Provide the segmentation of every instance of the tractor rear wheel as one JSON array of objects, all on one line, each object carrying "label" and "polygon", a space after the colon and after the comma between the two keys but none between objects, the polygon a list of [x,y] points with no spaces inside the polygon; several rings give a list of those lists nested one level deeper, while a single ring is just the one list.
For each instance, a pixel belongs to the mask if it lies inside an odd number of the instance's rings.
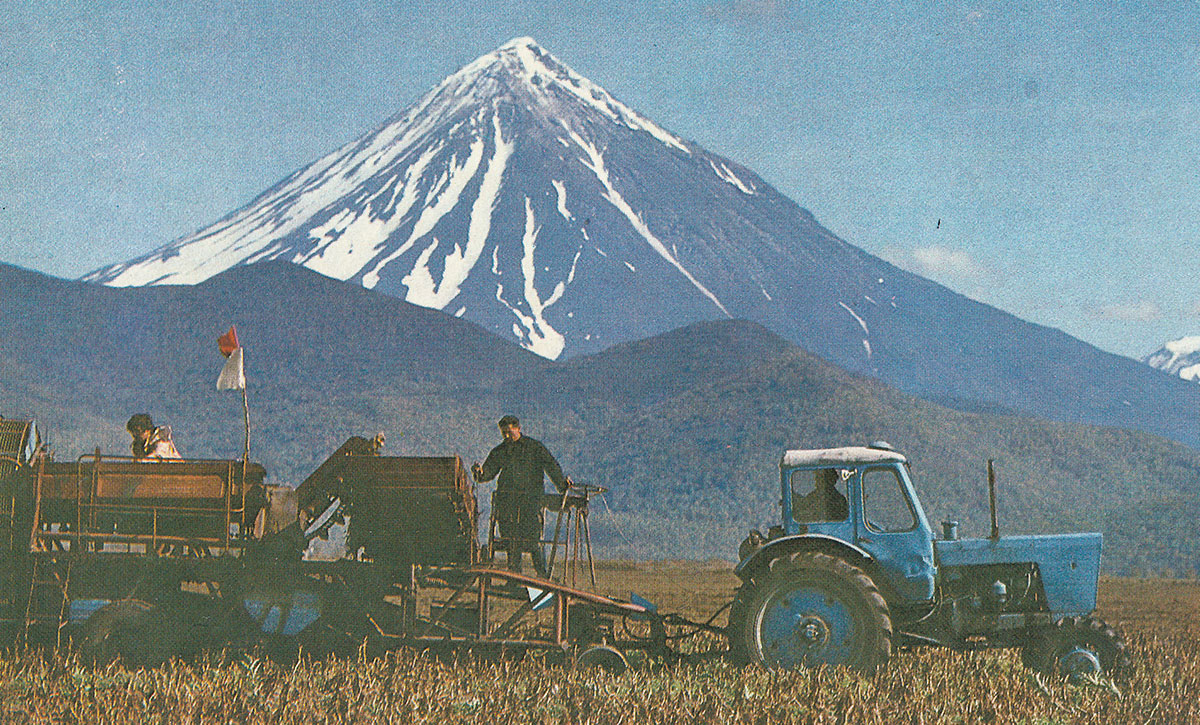
[{"label": "tractor rear wheel", "polygon": [[119,658],[130,668],[158,666],[180,653],[180,628],[162,607],[141,600],[127,599],[113,602],[96,611],[83,626],[78,645],[80,659],[101,666]]},{"label": "tractor rear wheel", "polygon": [[1099,619],[1091,617],[1067,617],[1057,622],[1054,627],[1046,631],[1042,639],[1027,646],[1022,650],[1022,661],[1036,671],[1064,676],[1073,682],[1078,682],[1088,675],[1103,675],[1114,678],[1121,676],[1130,667],[1130,659],[1124,639],[1112,628]]},{"label": "tractor rear wheel", "polygon": [[892,626],[887,605],[869,576],[860,568],[843,559],[817,552],[798,552],[772,561],[766,571],[743,585],[731,610],[728,630],[735,660],[757,663],[770,668],[789,668],[801,666],[842,665],[867,673],[886,663],[891,653]]}]

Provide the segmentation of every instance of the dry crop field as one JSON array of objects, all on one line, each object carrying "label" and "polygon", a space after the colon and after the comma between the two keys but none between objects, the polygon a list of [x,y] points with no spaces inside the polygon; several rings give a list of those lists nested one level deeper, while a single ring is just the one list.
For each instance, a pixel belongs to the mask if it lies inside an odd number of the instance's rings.
[{"label": "dry crop field", "polygon": [[[347,722],[626,723],[1191,723],[1200,722],[1200,586],[1195,582],[1107,579],[1101,582],[1100,616],[1120,627],[1131,644],[1134,666],[1124,681],[1077,687],[1033,678],[1013,652],[955,653],[927,649],[896,653],[890,665],[869,679],[838,669],[779,672],[733,667],[720,658],[668,666],[646,665],[615,676],[596,671],[576,671],[528,657],[519,662],[446,661],[405,650],[377,658],[307,661],[284,666],[251,655],[220,663],[174,663],[156,670],[131,672],[117,665],[92,670],[69,659],[31,653],[0,655],[0,723],[343,723]],[[701,618],[726,602],[736,582],[727,565],[685,562],[647,564],[607,564],[600,568],[601,589],[622,597],[632,590],[668,609]]]}]

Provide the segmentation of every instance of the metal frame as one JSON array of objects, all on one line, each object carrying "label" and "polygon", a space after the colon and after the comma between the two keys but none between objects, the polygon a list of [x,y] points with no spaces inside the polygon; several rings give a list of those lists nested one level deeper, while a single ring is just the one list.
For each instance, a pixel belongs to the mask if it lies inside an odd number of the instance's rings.
[{"label": "metal frame", "polygon": [[[664,617],[647,608],[555,582],[502,569],[477,567],[457,572],[462,580],[454,582],[425,579],[423,584],[436,591],[449,592],[447,597],[435,600],[429,617],[416,617],[411,632],[388,631],[372,619],[377,634],[386,642],[400,646],[428,647],[447,646],[467,648],[501,648],[555,650],[569,652],[575,647],[602,643],[625,651],[642,649],[653,655],[672,656],[667,641]],[[571,626],[571,612],[581,610],[612,621],[630,619],[645,621],[649,625],[650,637],[617,639],[615,630],[601,642],[584,642]],[[472,627],[468,630],[447,621],[447,614],[462,602],[477,613]],[[511,605],[519,601],[516,609],[499,622],[498,601]],[[531,625],[526,631],[545,631],[545,636],[513,636],[521,624]],[[538,622],[543,607],[550,610],[549,623]]]},{"label": "metal frame", "polygon": [[[246,521],[248,488],[239,461],[188,460],[145,464],[127,456],[106,456],[98,450],[71,463],[49,464],[44,456],[20,476],[26,487],[8,518],[23,529],[14,539],[7,570],[9,611],[4,620],[29,641],[33,629],[52,637],[58,647],[75,598],[111,601],[133,597],[169,605],[173,595],[193,584],[230,607],[246,607],[258,593],[294,593],[302,590],[318,593],[327,624],[357,638],[364,635],[387,648],[406,645],[425,648],[542,650],[571,658],[588,646],[604,646],[669,658],[677,657],[668,645],[667,625],[692,624],[675,615],[664,617],[650,607],[621,601],[575,586],[584,556],[592,589],[596,584],[587,511],[589,498],[604,489],[578,486],[548,502],[557,514],[554,538],[540,542],[551,545],[549,565],[558,567],[559,582],[477,564],[477,535],[473,531],[470,563],[407,564],[384,557],[315,561],[279,557],[281,552],[253,538],[253,528],[244,526],[237,536],[231,535],[231,523]],[[213,501],[211,509],[187,501],[176,503],[154,491],[154,498],[114,500],[102,485],[108,473],[149,480],[166,469],[191,463],[220,463],[216,472],[197,471],[197,475],[222,477],[220,498],[198,494],[216,492],[216,480],[197,487],[197,497]],[[164,533],[163,516],[174,520],[203,518],[223,527],[220,535]],[[131,530],[103,530],[117,513],[139,516]],[[489,551],[497,544],[493,515]],[[50,523],[62,524],[64,530],[48,531]],[[123,551],[105,545],[132,544]],[[119,483],[140,486],[138,479]]]},{"label": "metal frame", "polygon": [[[43,501],[46,459],[38,460],[35,482],[33,519],[30,534],[30,548],[34,551],[54,550],[66,544],[68,549],[93,550],[107,543],[141,544],[160,555],[170,555],[174,546],[185,546],[191,555],[205,555],[213,547],[226,554],[240,547],[248,537],[245,525],[247,485],[241,460],[185,459],[160,462],[146,462],[126,456],[104,455],[97,449],[94,454],[83,454],[75,461],[75,520],[71,531],[43,531]],[[97,501],[97,491],[104,476],[106,464],[147,466],[146,472],[150,474],[162,470],[159,466],[180,466],[190,464],[222,464],[225,468],[222,483],[223,502],[220,508],[191,506],[157,502],[141,502],[134,500],[117,503]],[[219,537],[201,535],[186,537],[159,534],[159,517],[164,515],[185,516],[201,519],[218,519],[222,533]],[[151,516],[151,534],[105,532],[97,530],[97,514],[103,513]],[[235,537],[230,533],[234,522],[239,523],[239,535]],[[236,484],[241,491],[235,496],[232,489]]]},{"label": "metal frame", "polygon": [[[560,494],[542,494],[541,512],[552,511],[556,513],[553,539],[543,538],[546,521],[542,522],[543,533],[536,541],[537,546],[550,545],[549,555],[546,559],[548,579],[553,580],[555,576],[555,563],[561,561],[562,567],[559,582],[575,587],[578,583],[581,556],[585,556],[590,585],[593,592],[597,587],[588,513],[591,497],[606,492],[607,488],[591,485],[575,485]],[[494,563],[497,550],[502,549],[510,538],[497,536],[496,499],[500,491],[492,491],[486,550],[486,561]]]}]

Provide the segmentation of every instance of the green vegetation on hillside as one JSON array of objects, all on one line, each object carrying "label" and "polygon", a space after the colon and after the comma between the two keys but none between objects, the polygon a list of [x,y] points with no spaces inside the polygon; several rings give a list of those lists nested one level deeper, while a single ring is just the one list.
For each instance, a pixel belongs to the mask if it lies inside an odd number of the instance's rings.
[{"label": "green vegetation on hillside", "polygon": [[611,489],[593,511],[593,535],[603,555],[633,558],[732,558],[749,527],[766,527],[777,519],[779,457],[783,450],[888,441],[909,457],[923,505],[935,529],[942,518],[959,519],[966,535],[984,533],[987,514],[985,463],[997,460],[1001,529],[1008,533],[1100,530],[1106,534],[1105,564],[1107,571],[1187,574],[1200,568],[1200,544],[1192,525],[1200,511],[1200,453],[1144,433],[950,409],[841,370],[785,342],[756,324],[739,321],[703,323],[564,363],[548,363],[493,337],[475,325],[287,266],[231,272],[195,287],[118,290],[34,277],[22,282],[30,291],[0,310],[0,415],[37,417],[62,460],[99,449],[118,454],[129,450],[123,423],[131,413],[146,412],[173,426],[180,451],[192,457],[238,457],[242,442],[241,397],[214,389],[221,362],[214,340],[232,323],[238,324],[246,351],[252,431],[252,457],[266,465],[271,482],[296,485],[349,435],[385,432],[392,455],[457,455],[479,461],[499,441],[494,422],[505,412],[521,416],[527,433],[546,442],[575,479]]}]

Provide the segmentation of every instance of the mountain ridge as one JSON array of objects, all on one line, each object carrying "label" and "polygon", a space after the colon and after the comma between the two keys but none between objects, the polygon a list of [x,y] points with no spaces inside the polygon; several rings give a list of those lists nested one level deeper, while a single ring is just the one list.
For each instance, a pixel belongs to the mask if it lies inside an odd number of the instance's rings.
[{"label": "mountain ridge", "polygon": [[[520,416],[526,432],[546,443],[576,480],[610,487],[590,521],[596,546],[604,555],[642,559],[731,557],[747,528],[768,526],[777,512],[780,451],[887,439],[911,458],[922,503],[932,518],[958,518],[965,533],[986,532],[987,504],[982,462],[995,458],[1000,476],[1001,526],[1006,533],[1101,530],[1112,543],[1104,552],[1107,570],[1120,573],[1200,570],[1200,549],[1187,524],[1200,514],[1200,453],[1145,433],[957,411],[903,393],[874,378],[838,368],[750,321],[707,321],[563,362],[544,360],[469,323],[283,263],[238,269],[201,285],[121,289],[53,279],[0,265],[0,336],[11,343],[0,350],[0,415],[34,415],[64,459],[97,449],[118,454],[129,449],[123,422],[135,411],[172,425],[183,455],[224,458],[242,454],[241,396],[214,390],[222,359],[214,342],[232,321],[238,323],[246,353],[252,433],[251,457],[267,466],[271,483],[297,484],[348,436],[386,432],[388,455],[457,455],[478,461],[499,441],[494,422],[506,412]],[[408,328],[406,337],[378,333]]]},{"label": "mountain ridge", "polygon": [[1166,343],[1158,350],[1142,358],[1142,362],[1156,369],[1188,381],[1195,381],[1200,380],[1200,336],[1187,336]]}]

